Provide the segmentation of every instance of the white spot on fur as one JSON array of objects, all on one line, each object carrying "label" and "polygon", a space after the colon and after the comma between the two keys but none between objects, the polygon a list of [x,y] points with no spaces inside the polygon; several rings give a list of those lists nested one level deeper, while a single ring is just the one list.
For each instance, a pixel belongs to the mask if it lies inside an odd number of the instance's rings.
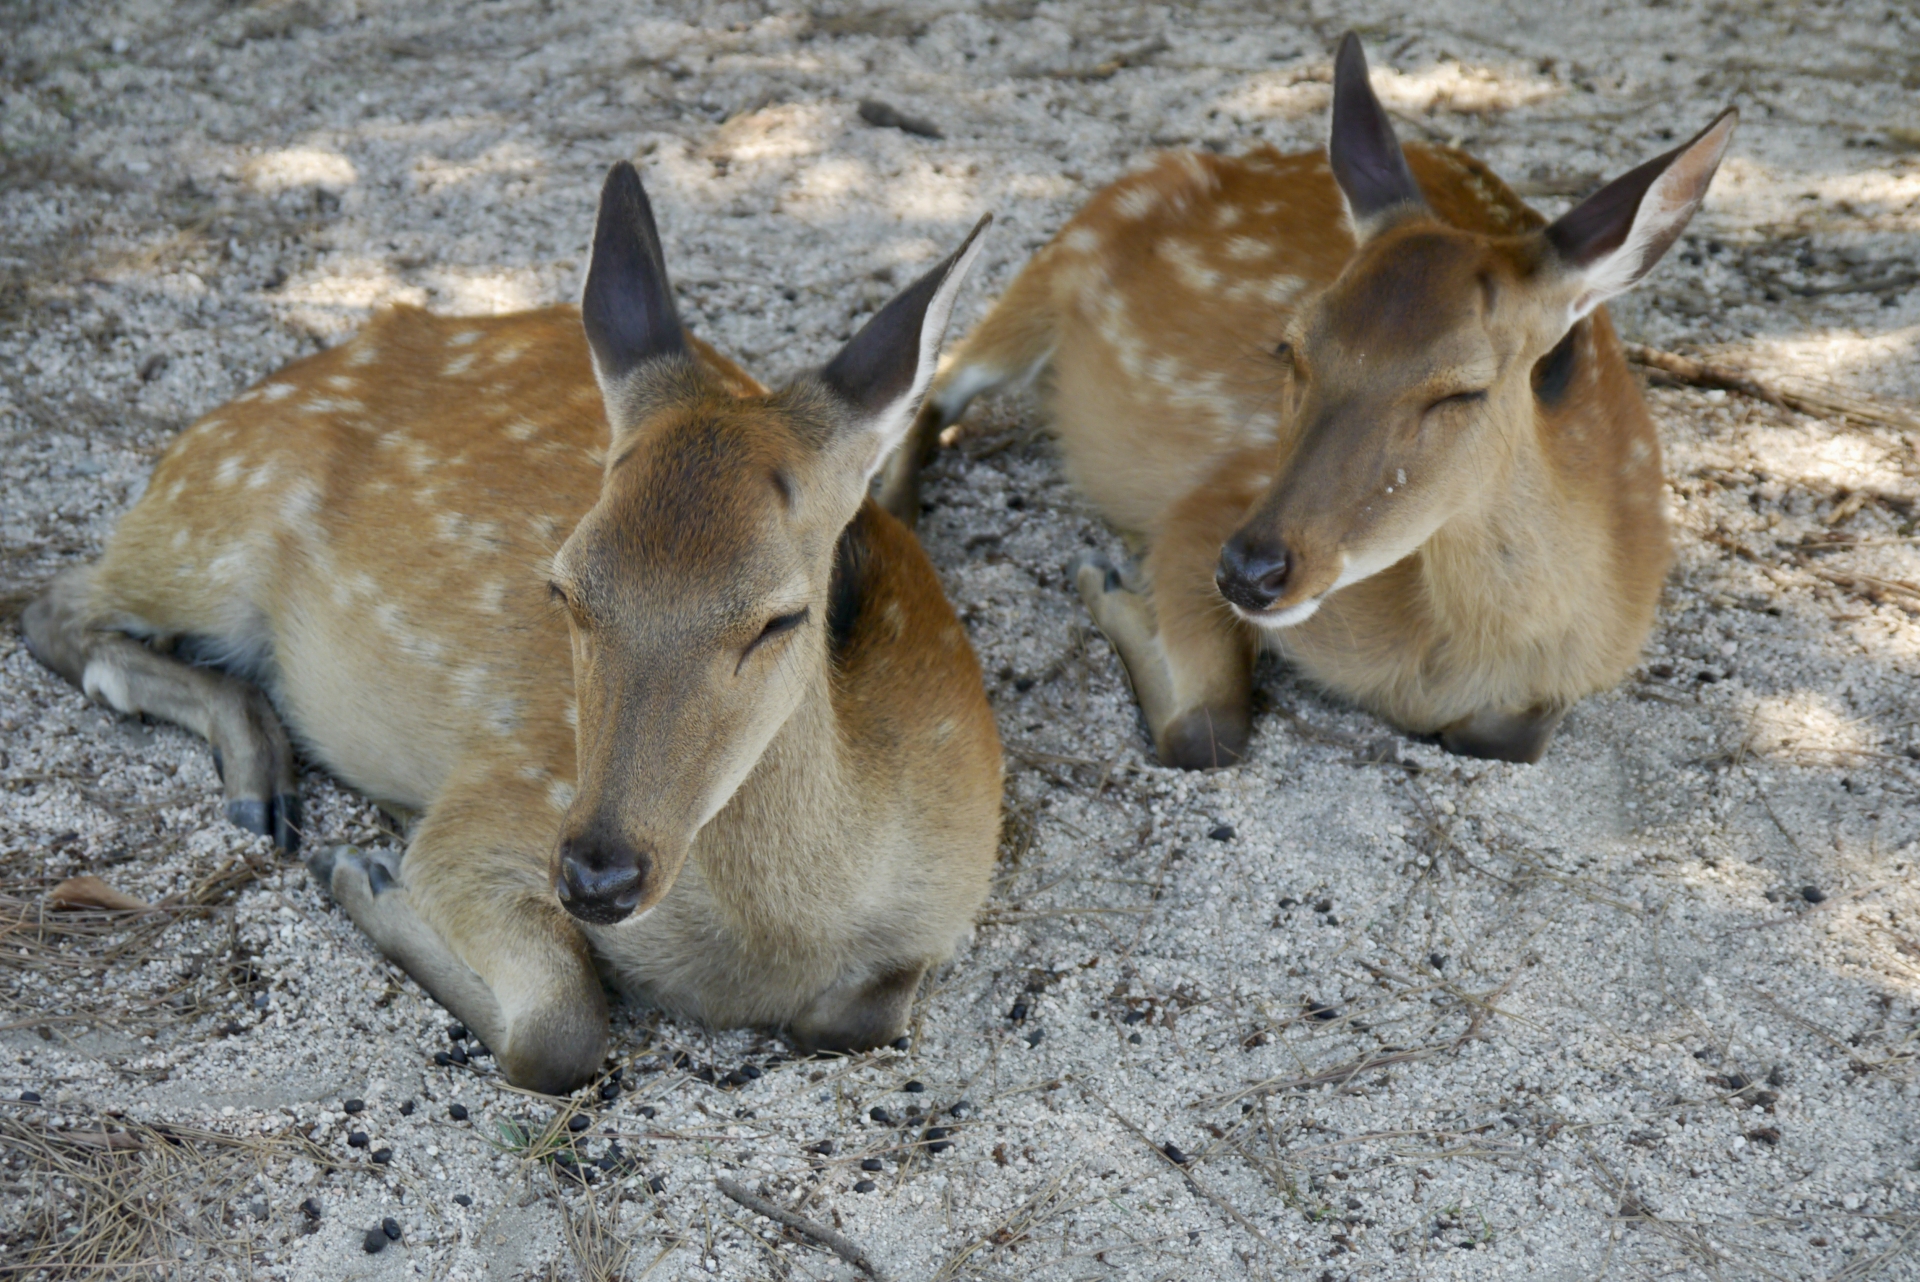
[{"label": "white spot on fur", "polygon": [[172,548],[177,551],[183,549],[188,543],[190,535],[188,530],[183,527],[176,530],[172,538]]},{"label": "white spot on fur", "polygon": [[1156,190],[1148,186],[1139,186],[1129,190],[1118,197],[1115,203],[1116,214],[1126,219],[1139,219],[1144,217],[1156,207],[1160,198]]},{"label": "white spot on fur", "polygon": [[1235,225],[1243,215],[1243,210],[1239,206],[1231,204],[1222,204],[1217,207],[1214,220],[1216,226],[1222,229],[1229,228]]},{"label": "white spot on fur", "polygon": [[1176,274],[1184,285],[1199,292],[1211,292],[1220,284],[1221,278],[1218,272],[1206,266],[1198,249],[1187,241],[1169,240],[1160,245],[1160,252],[1174,266]]},{"label": "white spot on fur", "polygon": [[493,580],[482,586],[476,593],[476,600],[480,609],[492,613],[498,613],[503,610],[507,584],[500,580]]},{"label": "white spot on fur", "polygon": [[289,485],[281,500],[281,518],[287,526],[312,538],[320,538],[321,532],[313,517],[319,506],[319,491],[313,481],[306,477],[299,477]]},{"label": "white spot on fur", "polygon": [[366,406],[361,402],[351,399],[320,397],[313,397],[302,404],[301,409],[307,413],[357,413],[365,410]]},{"label": "white spot on fur", "polygon": [[215,484],[224,487],[230,487],[238,481],[245,465],[238,455],[227,455],[221,462],[215,473]]},{"label": "white spot on fur", "polygon": [[355,389],[358,384],[355,378],[345,375],[332,375],[327,378],[328,385],[339,391],[349,392]]},{"label": "white spot on fur", "polygon": [[564,781],[555,781],[548,789],[548,802],[551,808],[557,812],[565,812],[571,805],[575,795],[574,786]]},{"label": "white spot on fur", "polygon": [[345,364],[356,367],[363,367],[374,362],[379,356],[379,347],[364,335],[350,343]]},{"label": "white spot on fur", "polygon": [[475,330],[463,330],[451,335],[447,341],[449,346],[467,346],[479,340],[483,335],[483,331]]},{"label": "white spot on fur", "polygon": [[571,727],[577,728],[579,718],[578,701],[570,700],[563,710],[563,720]]},{"label": "white spot on fur", "polygon": [[177,503],[185,489],[185,480],[176,480],[168,489],[164,500],[169,503]]},{"label": "white spot on fur", "polygon": [[274,481],[277,475],[277,468],[274,461],[270,460],[259,468],[248,478],[247,488],[253,490],[263,489]]},{"label": "white spot on fur", "polygon": [[261,390],[261,394],[267,401],[277,401],[285,399],[295,393],[296,389],[292,384],[284,383],[270,383]]},{"label": "white spot on fur", "polygon": [[519,360],[525,353],[527,349],[525,344],[518,342],[507,342],[494,349],[492,357],[497,364],[507,364]]},{"label": "white spot on fur", "polygon": [[1093,253],[1101,247],[1101,237],[1089,227],[1076,227],[1067,231],[1061,238],[1062,249],[1078,253]]},{"label": "white spot on fur", "polygon": [[539,430],[538,425],[528,420],[518,419],[507,424],[504,429],[506,434],[515,441],[524,442],[530,440]]},{"label": "white spot on fur", "polygon": [[443,368],[443,375],[450,377],[458,376],[467,372],[474,365],[475,357],[471,352],[451,359]]},{"label": "white spot on fur", "polygon": [[1274,250],[1272,244],[1252,236],[1240,235],[1229,238],[1224,249],[1228,257],[1237,261],[1248,261],[1267,256]]}]

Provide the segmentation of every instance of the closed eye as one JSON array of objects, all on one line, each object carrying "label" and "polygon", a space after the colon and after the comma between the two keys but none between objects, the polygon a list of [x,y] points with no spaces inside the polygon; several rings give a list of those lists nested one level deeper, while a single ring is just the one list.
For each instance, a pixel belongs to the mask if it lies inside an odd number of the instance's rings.
[{"label": "closed eye", "polygon": [[760,646],[787,634],[801,627],[809,618],[810,610],[807,606],[797,611],[772,618],[746,650],[744,654],[750,654]]},{"label": "closed eye", "polygon": [[1439,399],[1429,406],[1429,411],[1444,407],[1463,406],[1484,402],[1488,397],[1485,389],[1456,393]]}]

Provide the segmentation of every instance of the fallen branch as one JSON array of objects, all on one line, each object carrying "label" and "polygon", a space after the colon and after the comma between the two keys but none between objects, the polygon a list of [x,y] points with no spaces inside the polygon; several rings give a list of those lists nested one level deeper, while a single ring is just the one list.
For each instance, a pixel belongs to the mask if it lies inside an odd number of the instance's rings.
[{"label": "fallen branch", "polygon": [[716,1185],[726,1196],[755,1213],[781,1224],[808,1239],[831,1250],[841,1258],[879,1282],[885,1282],[885,1275],[859,1246],[835,1231],[814,1223],[750,1192],[739,1184],[723,1177],[716,1177]]},{"label": "fallen branch", "polygon": [[1911,433],[1920,433],[1920,419],[1894,406],[1854,397],[1832,387],[1811,387],[1799,390],[1776,387],[1741,371],[1635,343],[1622,344],[1628,361],[1663,374],[1679,384],[1706,389],[1731,391],[1779,407],[1819,417],[1837,418],[1870,427],[1884,427]]}]

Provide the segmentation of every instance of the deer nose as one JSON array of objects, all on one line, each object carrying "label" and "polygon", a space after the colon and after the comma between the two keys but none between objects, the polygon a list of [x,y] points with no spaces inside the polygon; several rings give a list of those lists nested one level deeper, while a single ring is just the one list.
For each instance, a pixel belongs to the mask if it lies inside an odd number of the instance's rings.
[{"label": "deer nose", "polygon": [[595,925],[612,925],[629,916],[640,901],[651,859],[624,838],[599,838],[588,836],[563,840],[554,890],[568,912],[580,920]]},{"label": "deer nose", "polygon": [[1223,546],[1216,570],[1216,584],[1223,597],[1241,608],[1255,612],[1267,610],[1285,592],[1292,566],[1292,558],[1284,545],[1263,543],[1240,534],[1233,537]]}]

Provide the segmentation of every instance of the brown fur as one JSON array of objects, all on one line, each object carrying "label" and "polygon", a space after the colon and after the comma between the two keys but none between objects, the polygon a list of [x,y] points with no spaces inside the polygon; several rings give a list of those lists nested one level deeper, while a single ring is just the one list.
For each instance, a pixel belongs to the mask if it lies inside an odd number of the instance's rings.
[{"label": "brown fur", "polygon": [[[1541,231],[1544,222],[1478,161],[1454,149],[1411,143],[1403,152],[1424,199],[1354,225],[1325,151],[1285,155],[1265,146],[1238,157],[1175,153],[1098,193],[1034,259],[943,367],[917,427],[923,440],[959,415],[973,395],[1048,372],[1048,403],[1069,476],[1145,555],[1129,577],[1090,559],[1078,571],[1081,593],[1124,659],[1163,760],[1197,768],[1238,760],[1249,729],[1250,664],[1264,643],[1316,680],[1402,726],[1472,754],[1535,759],[1569,705],[1621,678],[1647,634],[1669,557],[1658,440],[1604,307],[1572,324],[1570,373],[1543,396],[1533,386],[1567,328],[1572,286]],[[1280,552],[1286,590],[1259,612],[1228,604],[1214,583],[1238,548]]]},{"label": "brown fur", "polygon": [[[803,1045],[869,1045],[898,1034],[918,979],[969,929],[998,843],[999,749],[977,664],[927,560],[908,531],[868,501],[824,443],[828,422],[805,390],[769,393],[707,346],[645,418],[611,434],[575,307],[493,318],[439,318],[408,307],[385,312],[350,343],[294,364],[196,423],[161,462],[99,562],[69,576],[27,618],[28,639],[63,674],[123,711],[143,711],[128,670],[180,691],[174,717],[213,737],[221,724],[194,703],[244,697],[245,684],[165,657],[178,641],[219,658],[270,693],[305,752],[367,795],[420,816],[402,863],[341,851],[315,861],[354,919],[490,1044],[517,1083],[563,1090],[596,1070],[606,1034],[598,966],[621,988],[720,1025],[788,1026]],[[556,845],[566,833],[609,813],[658,843],[640,916],[590,927],[563,911],[553,892]],[[768,591],[787,591],[822,621],[734,668]],[[837,649],[824,626],[829,578],[851,513],[860,565]],[[229,794],[262,772],[236,761],[274,757],[243,729],[215,738],[228,763]],[[589,642],[550,595],[549,578],[566,578],[595,613]]]}]

